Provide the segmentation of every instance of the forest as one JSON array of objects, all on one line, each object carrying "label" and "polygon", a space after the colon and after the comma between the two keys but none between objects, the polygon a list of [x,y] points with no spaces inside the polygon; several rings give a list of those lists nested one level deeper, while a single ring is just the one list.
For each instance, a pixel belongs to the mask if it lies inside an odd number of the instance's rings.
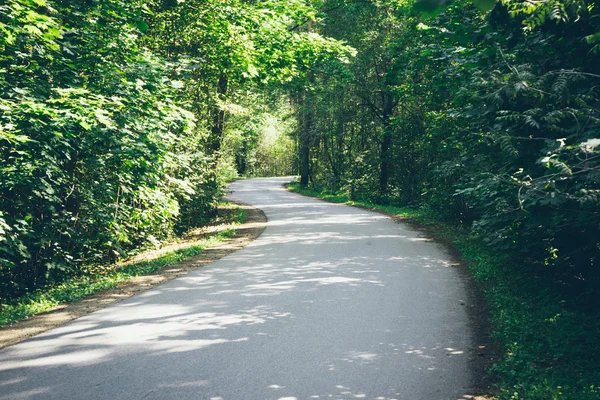
[{"label": "forest", "polygon": [[[497,255],[504,275],[514,277],[514,284],[494,287],[496,291],[531,290],[533,301],[518,307],[559,307],[544,319],[540,332],[520,329],[520,338],[506,344],[496,371],[500,398],[590,399],[599,397],[600,225],[600,20],[596,0],[2,0],[0,8],[0,307],[40,288],[52,286],[202,225],[210,218],[227,182],[238,177],[300,175],[300,185],[380,205],[410,207],[459,230],[482,249]],[[537,341],[537,362],[518,357],[522,340],[536,342],[535,334],[567,329],[558,343]],[[492,329],[516,331],[514,327],[492,321]]]}]

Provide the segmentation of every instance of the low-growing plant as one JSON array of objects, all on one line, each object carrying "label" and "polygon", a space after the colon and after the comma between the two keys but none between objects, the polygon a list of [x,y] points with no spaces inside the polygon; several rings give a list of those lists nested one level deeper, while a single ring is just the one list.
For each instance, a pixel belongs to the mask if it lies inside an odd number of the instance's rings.
[{"label": "low-growing plant", "polygon": [[53,309],[61,304],[75,301],[103,290],[114,288],[136,276],[148,275],[197,255],[207,247],[222,241],[232,236],[236,231],[235,225],[244,222],[247,217],[247,212],[243,208],[235,206],[228,208],[213,220],[226,228],[196,240],[181,241],[178,249],[162,254],[150,252],[150,259],[133,263],[123,262],[118,264],[90,267],[85,275],[71,278],[60,283],[41,288],[0,306],[0,327],[5,326],[18,321]]}]

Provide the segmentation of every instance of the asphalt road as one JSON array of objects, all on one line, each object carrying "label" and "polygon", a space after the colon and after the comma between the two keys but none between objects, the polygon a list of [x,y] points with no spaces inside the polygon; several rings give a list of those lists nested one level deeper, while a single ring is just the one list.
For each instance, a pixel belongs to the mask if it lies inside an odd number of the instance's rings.
[{"label": "asphalt road", "polygon": [[472,393],[473,377],[468,359],[474,340],[466,309],[467,288],[444,248],[405,226],[377,213],[315,200],[287,192],[281,186],[286,178],[244,180],[233,184],[231,197],[256,206],[265,212],[270,222],[262,236],[245,248],[192,273],[6,349],[0,352],[0,399],[222,399],[226,400],[301,399],[461,399]]}]

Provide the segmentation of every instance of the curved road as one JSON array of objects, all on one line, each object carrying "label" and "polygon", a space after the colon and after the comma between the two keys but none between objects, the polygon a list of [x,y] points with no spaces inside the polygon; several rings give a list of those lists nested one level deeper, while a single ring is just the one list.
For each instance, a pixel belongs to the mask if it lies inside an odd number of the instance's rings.
[{"label": "curved road", "polygon": [[473,381],[468,358],[474,341],[464,305],[468,293],[446,250],[403,225],[377,213],[316,200],[289,193],[281,187],[286,178],[241,180],[231,185],[231,198],[252,204],[265,212],[270,222],[261,237],[243,249],[194,272],[4,350],[0,352],[0,399],[223,399],[228,400],[299,399],[468,399]]}]

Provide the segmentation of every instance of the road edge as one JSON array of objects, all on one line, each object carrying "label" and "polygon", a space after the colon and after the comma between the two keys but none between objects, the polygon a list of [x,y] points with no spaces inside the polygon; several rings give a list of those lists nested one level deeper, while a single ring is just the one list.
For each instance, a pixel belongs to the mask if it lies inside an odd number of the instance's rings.
[{"label": "road edge", "polygon": [[105,290],[74,302],[63,304],[52,310],[15,323],[5,327],[0,328],[0,349],[12,346],[36,335],[58,327],[81,317],[87,315],[174,279],[187,274],[214,262],[246,246],[259,237],[265,229],[268,219],[263,211],[248,204],[227,198],[228,202],[233,203],[246,211],[247,218],[245,222],[236,227],[236,232],[229,238],[213,246],[208,247],[199,254],[176,264],[167,267],[151,275],[139,276],[121,284],[117,288]]},{"label": "road edge", "polygon": [[461,279],[466,285],[468,297],[463,305],[467,307],[467,312],[472,330],[474,342],[473,347],[469,349],[469,367],[473,373],[474,381],[470,389],[475,391],[470,398],[474,400],[491,400],[495,391],[493,379],[487,371],[493,364],[498,352],[490,335],[490,316],[482,291],[468,272],[468,263],[461,255],[450,238],[443,236],[432,227],[424,225],[413,219],[401,216],[393,213],[358,205],[345,204],[293,191],[288,188],[287,183],[282,185],[286,191],[305,197],[345,206],[357,208],[387,216],[395,222],[404,224],[410,229],[418,232],[444,248],[453,262],[453,266],[458,272]]}]

